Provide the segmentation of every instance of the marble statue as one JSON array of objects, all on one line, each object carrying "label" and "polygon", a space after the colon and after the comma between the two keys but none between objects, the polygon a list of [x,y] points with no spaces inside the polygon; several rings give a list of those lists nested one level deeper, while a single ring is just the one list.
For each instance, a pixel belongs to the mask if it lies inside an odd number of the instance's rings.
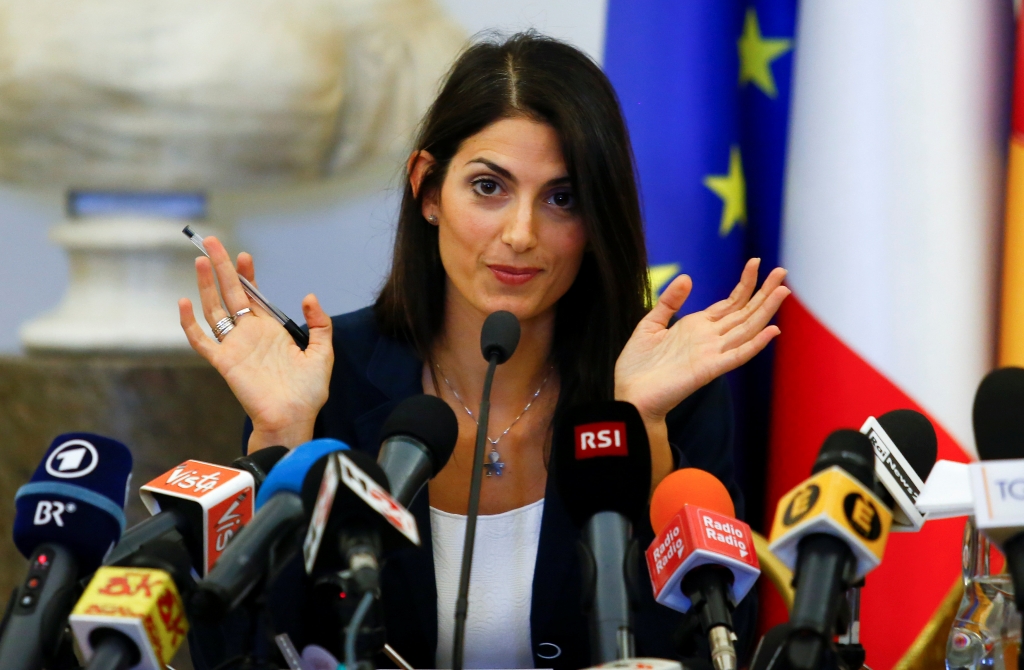
[{"label": "marble statue", "polygon": [[[401,156],[442,75],[467,38],[433,0],[75,0],[0,0],[0,179],[14,183],[99,191],[217,191],[324,178],[383,156]],[[182,221],[138,214],[74,219],[59,224],[50,235],[71,254],[71,286],[58,309],[23,326],[22,341],[30,350],[170,350],[188,347],[177,323],[176,298],[193,293],[192,248],[180,233]]]}]

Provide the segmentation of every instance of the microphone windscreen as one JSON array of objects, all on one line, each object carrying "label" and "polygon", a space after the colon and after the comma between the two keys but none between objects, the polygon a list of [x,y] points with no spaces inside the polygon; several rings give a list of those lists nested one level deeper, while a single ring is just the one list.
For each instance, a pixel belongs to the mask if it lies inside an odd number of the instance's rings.
[{"label": "microphone windscreen", "polygon": [[488,315],[483,325],[481,333],[481,349],[485,359],[489,360],[494,353],[498,356],[497,362],[501,364],[508,360],[515,352],[520,338],[520,325],[518,319],[509,311],[498,311]]},{"label": "microphone windscreen", "polygon": [[433,472],[435,476],[446,465],[453,451],[458,438],[458,422],[454,412],[446,402],[434,396],[423,394],[410,397],[404,400],[390,413],[381,430],[380,442],[397,435],[413,437],[427,447],[431,454]]},{"label": "microphone windscreen", "polygon": [[232,467],[246,471],[253,475],[255,485],[257,489],[261,486],[267,475],[279,461],[289,453],[289,449],[285,446],[277,445],[256,450],[245,456],[236,459],[231,463]]},{"label": "microphone windscreen", "polygon": [[1005,367],[991,372],[983,379],[975,395],[973,410],[973,427],[978,454],[981,460],[995,460],[1024,458],[1024,369],[1016,367]]},{"label": "microphone windscreen", "polygon": [[874,484],[874,450],[869,438],[858,431],[850,429],[839,429],[830,434],[825,440],[812,469],[812,475],[832,466],[840,467],[868,488],[872,488]]},{"label": "microphone windscreen", "polygon": [[[336,539],[343,530],[374,529],[379,531],[383,547],[387,551],[401,546],[401,539],[380,513],[369,505],[343,482],[339,481],[323,533],[324,540],[320,544],[316,560],[317,570],[339,570],[345,564]],[[314,510],[330,455],[324,455],[310,467],[301,490],[303,506],[306,510]],[[350,450],[343,453],[347,458],[386,491],[390,494],[390,484],[385,473],[372,457],[363,452]]]},{"label": "microphone windscreen", "polygon": [[553,472],[560,495],[574,523],[581,527],[592,515],[605,511],[619,512],[638,525],[647,517],[647,505],[651,483],[651,454],[646,429],[636,408],[628,402],[604,401],[568,408],[556,420],[553,437]]},{"label": "microphone windscreen", "polygon": [[650,520],[656,535],[660,533],[667,523],[678,514],[684,505],[689,504],[735,518],[734,504],[724,484],[711,473],[695,468],[684,468],[675,471],[665,477],[655,490],[650,502]]},{"label": "microphone windscreen", "polygon": [[922,481],[926,480],[937,458],[937,437],[933,426],[929,419],[919,412],[911,409],[897,409],[886,413],[877,419],[879,423]]},{"label": "microphone windscreen", "polygon": [[120,538],[125,526],[124,506],[126,502],[132,466],[131,453],[125,445],[113,439],[87,433],[70,433],[56,437],[28,483],[16,492],[16,515],[14,525],[14,542],[23,555],[29,558],[39,545],[48,542],[61,544],[73,554],[84,572],[91,572],[98,567],[107,551]]},{"label": "microphone windscreen", "polygon": [[281,491],[288,491],[297,494],[301,494],[303,482],[310,469],[321,457],[336,451],[349,450],[348,445],[335,439],[321,438],[306,443],[294,449],[280,460],[268,474],[257,494],[255,506],[257,510],[274,495]]}]

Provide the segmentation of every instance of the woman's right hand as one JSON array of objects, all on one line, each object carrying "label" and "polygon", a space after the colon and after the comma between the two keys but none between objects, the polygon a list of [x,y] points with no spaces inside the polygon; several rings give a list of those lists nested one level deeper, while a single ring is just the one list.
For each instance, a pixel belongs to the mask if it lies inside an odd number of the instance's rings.
[{"label": "woman's right hand", "polygon": [[236,319],[235,327],[219,343],[205,334],[195,319],[191,301],[185,297],[179,301],[180,322],[191,346],[221,374],[252,421],[254,430],[249,442],[249,451],[272,445],[297,446],[311,439],[316,416],[327,400],[329,383],[334,361],[331,322],[312,293],[304,298],[302,308],[309,330],[309,343],[305,351],[300,349],[280,323],[248,298],[235,271],[255,284],[253,261],[249,254],[240,253],[236,269],[220,241],[211,236],[203,241],[210,258],[200,257],[196,260],[197,278],[204,316],[211,328],[226,316],[248,307],[252,312]]}]

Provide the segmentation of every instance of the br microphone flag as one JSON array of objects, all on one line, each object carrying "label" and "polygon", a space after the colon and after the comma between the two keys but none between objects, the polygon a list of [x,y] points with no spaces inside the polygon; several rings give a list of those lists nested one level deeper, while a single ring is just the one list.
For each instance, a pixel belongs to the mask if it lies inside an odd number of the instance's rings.
[{"label": "br microphone flag", "polygon": [[[827,433],[840,426],[854,427],[893,408],[912,408],[925,414],[936,427],[939,459],[966,461],[971,455],[971,401],[974,390],[993,361],[997,249],[1001,197],[1006,88],[1013,21],[1010,3],[937,3],[867,0],[856,3],[801,2],[787,163],[782,258],[793,294],[781,308],[776,352],[768,474],[768,511],[804,477]],[[961,520],[928,521],[919,533],[898,533],[889,538],[888,557],[871,575],[863,592],[861,636],[871,667],[895,667],[960,575]],[[780,598],[763,588],[767,625],[786,619]],[[892,607],[892,593],[900,593],[900,607]]]}]

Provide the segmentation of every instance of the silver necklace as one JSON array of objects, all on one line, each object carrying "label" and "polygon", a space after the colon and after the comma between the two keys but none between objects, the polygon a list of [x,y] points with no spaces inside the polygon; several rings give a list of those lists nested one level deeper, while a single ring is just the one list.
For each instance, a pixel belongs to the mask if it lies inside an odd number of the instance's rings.
[{"label": "silver necklace", "polygon": [[[508,434],[520,419],[530,408],[539,396],[550,378],[553,367],[550,367],[546,376],[520,413],[512,422],[496,439],[486,438],[492,447],[488,457],[488,462],[484,464],[485,474],[489,477],[493,475],[501,476],[506,464],[500,460],[500,455],[496,448],[501,439]],[[436,368],[448,389],[460,403],[472,420],[479,425],[477,419],[444,374],[439,365],[435,363]]]}]

